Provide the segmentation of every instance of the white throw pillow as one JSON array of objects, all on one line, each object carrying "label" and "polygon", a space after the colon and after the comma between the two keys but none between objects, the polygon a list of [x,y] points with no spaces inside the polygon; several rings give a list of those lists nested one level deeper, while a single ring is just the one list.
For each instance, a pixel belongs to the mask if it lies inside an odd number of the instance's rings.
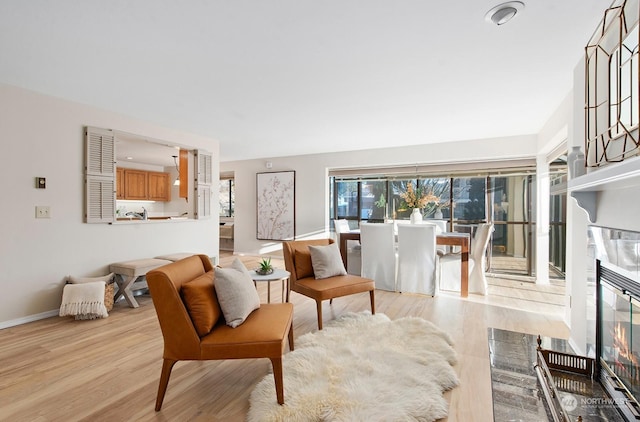
[{"label": "white throw pillow", "polygon": [[315,279],[322,279],[342,275],[347,275],[340,252],[336,244],[335,243],[324,246],[309,246],[309,251],[311,256],[311,260],[314,273]]},{"label": "white throw pillow", "polygon": [[227,324],[234,329],[243,323],[251,312],[260,307],[260,299],[249,272],[239,259],[236,258],[230,268],[216,268],[214,282],[215,290],[221,309]]},{"label": "white throw pillow", "polygon": [[94,277],[80,277],[68,276],[67,281],[72,284],[78,284],[94,282],[99,281],[103,281],[107,284],[113,281],[114,273],[109,274],[104,276]]}]

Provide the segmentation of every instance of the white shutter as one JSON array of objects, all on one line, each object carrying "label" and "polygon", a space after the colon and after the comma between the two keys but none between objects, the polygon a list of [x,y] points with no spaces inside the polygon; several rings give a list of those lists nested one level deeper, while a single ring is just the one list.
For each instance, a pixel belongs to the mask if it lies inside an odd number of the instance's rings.
[{"label": "white shutter", "polygon": [[115,213],[115,198],[114,191],[115,185],[113,179],[109,180],[105,178],[88,175],[86,179],[86,196],[87,200],[86,215],[86,223],[109,223],[113,222]]},{"label": "white shutter", "polygon": [[116,197],[115,180],[115,138],[112,130],[89,127],[86,128],[85,149],[85,223],[113,223],[115,216]]},{"label": "white shutter", "polygon": [[196,194],[196,219],[205,219],[211,217],[211,193],[213,177],[212,171],[213,159],[212,154],[201,150],[196,150],[195,154],[196,174],[195,186]]},{"label": "white shutter", "polygon": [[211,153],[199,150],[196,151],[197,157],[197,172],[198,184],[207,184],[211,185],[213,180],[212,177],[212,162],[213,158]]},{"label": "white shutter", "polygon": [[112,130],[88,127],[86,128],[86,156],[85,167],[87,175],[106,176],[115,177],[115,137]]},{"label": "white shutter", "polygon": [[211,185],[198,185],[197,196],[198,205],[196,217],[198,219],[205,219],[211,217]]}]

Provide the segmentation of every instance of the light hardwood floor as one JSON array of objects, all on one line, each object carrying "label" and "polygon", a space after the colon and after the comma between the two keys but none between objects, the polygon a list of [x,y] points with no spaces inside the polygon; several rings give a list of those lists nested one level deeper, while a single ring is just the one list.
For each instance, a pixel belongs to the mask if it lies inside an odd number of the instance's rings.
[{"label": "light hardwood floor", "polygon": [[[101,320],[83,321],[56,317],[0,330],[0,420],[29,421],[242,421],[247,413],[250,393],[258,381],[268,374],[270,362],[266,359],[199,362],[179,362],[174,368],[161,413],[153,411],[161,365],[163,341],[151,299],[141,295],[139,309],[128,308],[123,300],[116,304],[109,317]],[[440,294],[435,297],[376,291],[376,311],[395,319],[407,316],[418,316],[431,321],[453,337],[458,357],[456,368],[461,385],[444,395],[450,404],[448,421],[493,421],[487,331],[489,327],[564,338],[568,337],[568,330],[561,319],[562,307],[541,308],[540,303],[557,301],[562,287],[555,286],[539,289],[535,286],[506,280],[491,280],[490,294],[486,297],[472,295],[466,300],[454,294]],[[315,302],[293,292],[290,299],[294,305],[294,332],[296,337],[316,329]],[[323,303],[325,321],[345,313],[369,309],[369,294],[360,294]],[[280,283],[271,283],[271,300],[280,301]],[[240,257],[250,269],[259,261],[257,257]],[[510,289],[520,293],[521,298],[510,300],[504,297]],[[266,301],[266,283],[258,283],[261,300]],[[226,253],[220,262],[224,266],[234,258]],[[283,267],[282,261],[274,258],[273,263],[278,267]]]}]

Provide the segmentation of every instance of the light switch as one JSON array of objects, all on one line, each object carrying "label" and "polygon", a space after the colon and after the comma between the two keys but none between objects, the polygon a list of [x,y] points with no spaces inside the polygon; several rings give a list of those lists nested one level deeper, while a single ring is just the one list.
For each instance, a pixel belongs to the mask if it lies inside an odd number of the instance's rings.
[{"label": "light switch", "polygon": [[50,207],[48,206],[36,206],[36,218],[50,218]]},{"label": "light switch", "polygon": [[36,188],[41,189],[45,189],[46,187],[46,178],[44,177],[36,177]]}]

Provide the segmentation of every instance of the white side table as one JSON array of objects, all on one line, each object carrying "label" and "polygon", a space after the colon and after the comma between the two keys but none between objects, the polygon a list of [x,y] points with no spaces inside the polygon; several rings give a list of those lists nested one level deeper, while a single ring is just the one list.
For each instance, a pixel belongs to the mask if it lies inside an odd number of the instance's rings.
[{"label": "white side table", "polygon": [[262,282],[266,281],[268,284],[267,303],[270,303],[270,283],[273,281],[281,281],[282,285],[282,302],[285,302],[284,296],[285,288],[285,281],[286,283],[286,302],[289,302],[289,286],[290,274],[288,271],[280,269],[274,269],[273,273],[267,275],[263,275],[257,274],[255,270],[251,270],[250,272],[252,279],[257,288],[257,282]]}]

